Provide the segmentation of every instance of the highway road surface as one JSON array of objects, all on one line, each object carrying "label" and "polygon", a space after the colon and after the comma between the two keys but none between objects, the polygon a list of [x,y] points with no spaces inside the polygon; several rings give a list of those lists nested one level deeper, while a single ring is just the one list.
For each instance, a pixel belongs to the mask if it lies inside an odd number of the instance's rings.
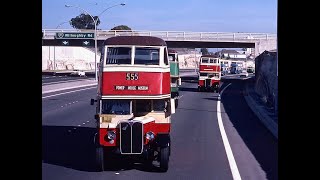
[{"label": "highway road surface", "polygon": [[[96,125],[94,120],[95,106],[90,106],[90,99],[95,97],[97,87],[83,88],[71,93],[61,92],[47,94],[43,94],[42,101],[42,180],[100,180],[115,179],[120,180],[124,179],[137,180],[185,180],[232,180],[236,179],[249,180],[278,180],[278,142],[253,113],[246,103],[243,90],[246,79],[223,79],[221,101],[218,101],[218,94],[210,92],[197,92],[197,81],[191,81],[183,82],[180,91],[179,106],[172,118],[171,137],[172,142],[169,169],[166,173],[157,171],[156,167],[146,167],[140,164],[125,163],[115,169],[109,169],[103,172],[97,172],[94,167],[95,147],[93,143],[93,137]],[[54,81],[45,80],[46,84]]]}]

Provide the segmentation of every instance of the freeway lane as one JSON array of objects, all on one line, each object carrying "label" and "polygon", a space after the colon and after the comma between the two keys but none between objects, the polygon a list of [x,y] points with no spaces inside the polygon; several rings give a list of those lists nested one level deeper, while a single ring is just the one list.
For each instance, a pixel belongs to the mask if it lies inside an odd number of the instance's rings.
[{"label": "freeway lane", "polygon": [[55,76],[49,75],[42,75],[42,85],[47,85],[60,83],[65,82],[72,82],[80,80],[90,79],[94,79],[95,78],[89,77],[85,77],[71,76],[59,75]]},{"label": "freeway lane", "polygon": [[[98,179],[109,179],[113,178],[122,179],[203,179],[231,180],[232,176],[225,149],[222,140],[217,119],[217,110],[216,93],[196,92],[197,83],[188,83],[184,82],[180,93],[181,97],[177,111],[172,117],[172,154],[170,158],[169,169],[167,173],[157,173],[154,168],[144,168],[138,164],[123,166],[123,170],[119,169],[102,172],[94,172],[94,156],[93,135],[95,131],[95,123],[93,118],[95,107],[89,104],[90,99],[95,95],[95,88],[68,94],[43,99],[43,113],[42,128],[43,148],[42,179],[46,180],[55,179]],[[275,169],[277,161],[272,153],[264,158],[264,156],[277,146],[269,134],[253,115],[246,105],[241,93],[242,80],[238,86],[233,82],[225,91],[222,97],[222,110],[229,114],[222,113],[223,122],[241,175],[242,179],[274,179],[271,170],[276,175]],[[238,97],[236,104],[229,96]],[[258,123],[247,124],[249,119]],[[254,141],[256,135],[260,138],[258,142]],[[227,106],[224,111],[223,106]],[[266,157],[270,161],[265,161]]]},{"label": "freeway lane", "polygon": [[[95,78],[91,76],[83,77],[76,76],[60,75],[54,75],[56,76],[50,75],[42,75],[42,85],[47,85],[56,84],[64,82],[73,82],[77,81],[82,80],[94,79]],[[193,69],[181,69],[180,72],[181,75],[196,74]]]},{"label": "freeway lane", "polygon": [[274,180],[278,179],[278,142],[270,132],[264,126],[255,115],[248,106],[243,96],[245,95],[244,90],[246,80],[229,79],[224,81],[224,85],[230,84],[223,94],[221,101],[223,105],[222,108],[222,116],[229,140],[230,143],[233,149],[234,154],[242,179],[248,180],[246,179],[258,180],[263,179]]}]

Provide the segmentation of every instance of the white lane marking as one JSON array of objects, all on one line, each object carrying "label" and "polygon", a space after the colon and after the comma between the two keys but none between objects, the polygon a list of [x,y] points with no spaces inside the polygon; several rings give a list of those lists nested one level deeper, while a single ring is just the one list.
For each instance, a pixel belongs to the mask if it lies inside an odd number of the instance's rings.
[{"label": "white lane marking", "polygon": [[[232,150],[227,137],[222,120],[220,104],[220,100],[218,100],[217,103],[217,113],[218,123],[222,138],[223,142],[226,152],[229,163],[231,170],[233,178],[233,180],[241,180],[241,178],[236,162],[232,152]],[[224,91],[231,83],[224,87],[220,94],[221,94],[220,97]]]},{"label": "white lane marking", "polygon": [[54,92],[64,90],[74,89],[77,88],[84,87],[97,85],[97,83],[92,83],[94,84],[89,84],[85,85],[75,86],[64,88],[56,89],[52,90],[44,91],[41,93],[44,94]]},{"label": "white lane marking", "polygon": [[72,82],[85,81],[90,79],[69,79],[71,80],[57,81],[44,83],[41,85],[50,85],[63,83]]},{"label": "white lane marking", "polygon": [[184,96],[182,95],[180,96],[178,96],[177,99],[180,99]]},{"label": "white lane marking", "polygon": [[[95,87],[89,87],[91,88],[87,88],[76,90],[63,93],[60,93],[56,94],[43,97],[41,98],[43,99],[56,96],[60,95],[67,94],[71,93],[85,90],[90,89],[97,88]],[[77,100],[76,102],[78,102]]]}]

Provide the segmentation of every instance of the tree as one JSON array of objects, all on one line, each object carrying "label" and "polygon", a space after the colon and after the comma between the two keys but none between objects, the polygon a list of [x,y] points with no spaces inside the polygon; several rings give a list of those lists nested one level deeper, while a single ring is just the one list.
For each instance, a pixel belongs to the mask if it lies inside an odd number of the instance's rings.
[{"label": "tree", "polygon": [[129,27],[125,25],[119,25],[114,27],[110,30],[127,30],[131,31],[132,29]]},{"label": "tree", "polygon": [[201,52],[203,56],[204,55],[209,54],[208,49],[206,48],[201,48]]},{"label": "tree", "polygon": [[[82,13],[78,16],[75,16],[77,17],[71,19],[70,24],[73,28],[78,29],[95,29],[95,24],[91,16],[87,14]],[[94,19],[97,20],[97,27],[100,23],[100,18],[99,20],[98,16],[93,16]]]}]

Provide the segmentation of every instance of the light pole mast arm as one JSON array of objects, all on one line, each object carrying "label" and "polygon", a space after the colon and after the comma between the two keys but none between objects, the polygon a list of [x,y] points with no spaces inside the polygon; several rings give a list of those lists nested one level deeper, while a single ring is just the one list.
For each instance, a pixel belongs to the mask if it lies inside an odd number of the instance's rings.
[{"label": "light pole mast arm", "polygon": [[94,18],[89,12],[84,9],[79,6],[65,5],[65,7],[74,7],[79,9],[83,11],[89,15],[92,19],[94,22],[95,29],[94,30],[95,38],[94,36],[95,46],[95,78],[96,82],[98,80],[97,65],[97,48],[98,50],[97,45],[97,23],[99,16],[103,14],[103,13],[109,9],[119,5],[124,6],[125,4],[126,3],[123,3],[119,4],[112,6],[108,8],[107,8],[98,15],[96,21]]},{"label": "light pole mast arm", "polygon": [[87,11],[79,6],[67,5],[64,6],[67,7],[74,7],[79,9],[83,11],[91,17],[95,24],[95,27],[97,23],[96,22],[96,21],[92,15]]},{"label": "light pole mast arm", "polygon": [[98,16],[99,17],[106,11],[111,8],[115,7],[116,6],[122,5],[122,6],[126,5],[123,3],[115,5],[114,5],[110,7],[107,8],[101,12]]}]

